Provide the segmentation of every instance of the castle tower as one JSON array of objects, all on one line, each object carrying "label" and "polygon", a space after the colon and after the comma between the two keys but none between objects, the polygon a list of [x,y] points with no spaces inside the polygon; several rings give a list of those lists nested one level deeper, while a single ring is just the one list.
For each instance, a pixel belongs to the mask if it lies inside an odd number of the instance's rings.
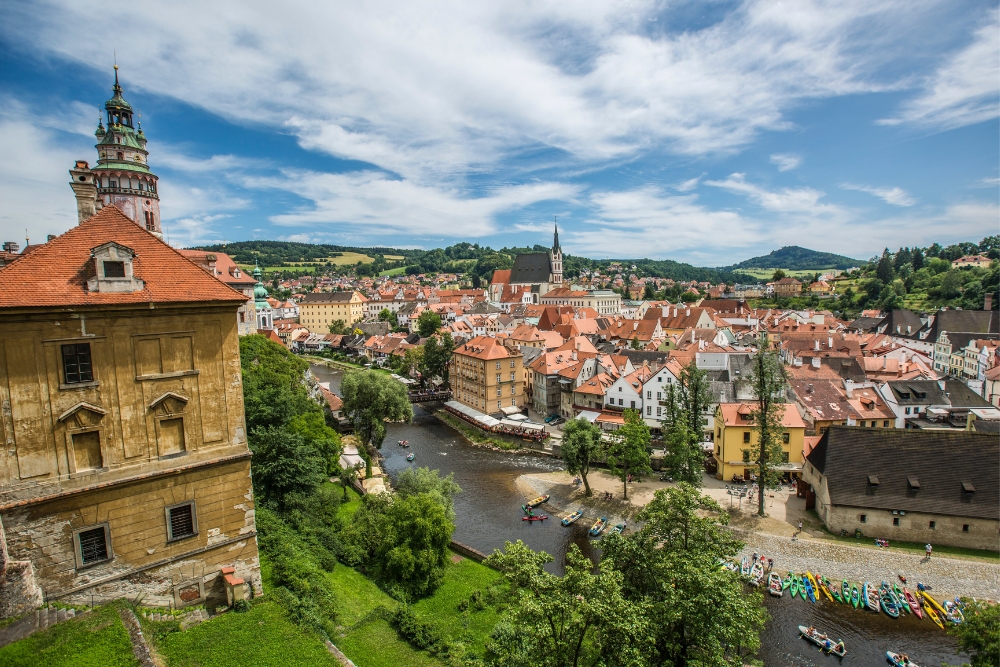
[{"label": "castle tower", "polygon": [[254,292],[254,299],[255,303],[257,330],[273,329],[273,312],[267,301],[268,296],[268,292],[262,281],[262,273],[260,268],[255,261],[255,267],[253,274],[256,281]]},{"label": "castle tower", "polygon": [[562,253],[558,236],[558,228],[556,223],[554,230],[554,237],[553,246],[550,255],[551,260],[552,280],[553,284],[561,284],[563,281]]},{"label": "castle tower", "polygon": [[[95,167],[88,169],[86,162],[78,161],[75,168],[71,170],[72,182],[78,205],[79,223],[84,221],[103,206],[113,204],[136,223],[159,237],[161,233],[157,177],[149,170],[145,136],[139,123],[133,124],[133,109],[122,96],[122,89],[118,80],[118,68],[115,64],[114,96],[105,103],[107,128],[101,120],[96,131],[98,159]],[[91,181],[96,188],[96,203],[91,205],[92,188],[88,186]]]}]

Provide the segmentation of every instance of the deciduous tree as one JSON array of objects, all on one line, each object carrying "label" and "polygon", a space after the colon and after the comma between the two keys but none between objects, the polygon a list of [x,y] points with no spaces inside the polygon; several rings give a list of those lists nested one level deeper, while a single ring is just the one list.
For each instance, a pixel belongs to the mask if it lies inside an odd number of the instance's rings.
[{"label": "deciduous tree", "polygon": [[565,574],[560,577],[544,571],[544,565],[553,559],[545,552],[533,552],[520,540],[515,543],[507,542],[504,551],[496,551],[486,562],[501,571],[510,584],[514,599],[492,633],[486,652],[486,663],[494,667],[570,667],[599,665],[611,667],[645,667],[651,649],[650,639],[651,630],[643,601],[631,601],[622,596],[622,578],[620,573],[603,569],[595,575],[593,564],[572,544],[567,554]]},{"label": "deciduous tree", "polygon": [[609,470],[623,482],[623,496],[627,500],[627,482],[630,474],[640,474],[652,472],[649,463],[649,454],[647,448],[651,439],[649,428],[644,422],[640,413],[633,409],[625,409],[624,414],[624,425],[610,436],[610,440],[605,449],[607,463]]},{"label": "deciduous tree", "polygon": [[608,541],[603,547],[601,570],[619,572],[623,578],[622,593],[627,601],[643,604],[655,649],[646,664],[656,666],[726,667],[743,665],[747,656],[755,653],[760,645],[759,635],[766,617],[759,592],[746,592],[742,583],[734,573],[719,567],[719,559],[735,558],[743,546],[725,527],[729,517],[711,497],[701,495],[693,485],[682,483],[676,487],[657,491],[653,499],[637,516],[644,526],[637,532]]},{"label": "deciduous tree", "polygon": [[586,497],[592,496],[592,491],[589,485],[588,476],[591,464],[600,457],[602,449],[601,429],[585,419],[579,418],[567,421],[563,429],[562,445],[560,452],[568,472],[572,474],[579,474],[584,484]]},{"label": "deciduous tree", "polygon": [[441,378],[446,387],[449,383],[449,372],[451,357],[455,347],[454,341],[449,332],[444,332],[436,336],[432,337],[424,344],[423,363],[422,373],[428,379],[437,376]]},{"label": "deciduous tree", "polygon": [[272,504],[280,509],[284,506],[285,495],[296,492],[308,493],[316,489],[325,479],[325,462],[316,450],[308,445],[301,435],[280,427],[266,426],[250,432],[249,443],[253,456],[252,472],[255,492],[266,503]]},{"label": "deciduous tree", "polygon": [[705,415],[709,402],[707,374],[692,362],[682,370],[677,385],[668,384],[663,423],[664,441],[666,452],[664,463],[667,469],[676,480],[689,482],[698,486],[702,481],[704,456],[701,449],[704,426],[706,422]]},{"label": "deciduous tree", "polygon": [[757,465],[759,490],[758,497],[758,514],[765,517],[765,489],[775,486],[781,474],[773,468],[782,461],[782,435],[784,431],[782,424],[786,407],[784,397],[786,382],[785,372],[780,360],[770,346],[766,335],[762,334],[757,343],[757,350],[753,357],[748,380],[755,402],[750,414],[750,421],[758,435],[757,446],[751,450],[751,460]]},{"label": "deciduous tree", "polygon": [[417,317],[417,330],[421,337],[427,338],[433,335],[440,328],[441,324],[440,316],[432,310],[427,308]]},{"label": "deciduous tree", "polygon": [[1000,605],[964,598],[964,622],[957,624],[948,624],[948,632],[958,638],[960,651],[971,656],[970,667],[1000,667]]},{"label": "deciduous tree", "polygon": [[364,456],[366,463],[366,478],[370,478],[372,461],[381,447],[386,434],[386,421],[410,423],[414,414],[403,384],[384,374],[373,371],[355,371],[347,374],[340,385],[343,396],[343,411],[353,422],[356,434],[363,447]]}]

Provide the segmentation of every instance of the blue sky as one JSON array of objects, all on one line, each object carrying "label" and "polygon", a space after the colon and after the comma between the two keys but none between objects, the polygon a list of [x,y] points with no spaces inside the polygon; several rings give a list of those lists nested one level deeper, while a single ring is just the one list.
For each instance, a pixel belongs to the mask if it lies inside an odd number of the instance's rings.
[{"label": "blue sky", "polygon": [[886,247],[977,240],[1000,229],[1000,12],[996,1],[760,2],[429,2],[212,2],[135,3],[115,14],[70,2],[5,2],[0,15],[0,240],[38,239],[73,226],[76,212],[66,173],[75,159],[96,160],[93,131],[111,86],[115,51],[127,100],[141,113],[153,170],[159,175],[164,232],[175,246],[256,238],[371,245],[434,247],[464,241],[499,246],[550,241],[552,216],[558,216],[564,249],[594,257],[652,257],[721,266],[792,243],[866,259]]}]

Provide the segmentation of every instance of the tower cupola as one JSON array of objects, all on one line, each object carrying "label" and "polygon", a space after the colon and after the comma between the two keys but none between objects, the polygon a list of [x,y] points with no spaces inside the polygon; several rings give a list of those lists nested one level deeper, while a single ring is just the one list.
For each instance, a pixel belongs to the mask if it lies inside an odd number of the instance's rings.
[{"label": "tower cupola", "polygon": [[96,132],[98,159],[91,171],[97,189],[98,209],[102,206],[114,205],[136,223],[157,236],[161,236],[158,187],[158,177],[149,169],[148,162],[147,139],[139,123],[134,123],[135,111],[123,96],[123,89],[119,80],[119,73],[117,63],[114,68],[113,96],[105,102],[105,118],[100,119]]}]

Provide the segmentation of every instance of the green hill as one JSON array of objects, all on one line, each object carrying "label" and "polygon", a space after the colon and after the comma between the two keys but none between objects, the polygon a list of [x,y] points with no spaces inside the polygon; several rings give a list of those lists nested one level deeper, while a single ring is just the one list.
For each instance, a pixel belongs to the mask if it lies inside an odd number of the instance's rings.
[{"label": "green hill", "polygon": [[729,267],[722,267],[722,270],[737,271],[741,269],[775,269],[779,268],[791,270],[822,270],[831,268],[840,269],[847,269],[862,266],[865,261],[831,253],[817,251],[797,246],[785,246],[766,255],[754,257]]}]

